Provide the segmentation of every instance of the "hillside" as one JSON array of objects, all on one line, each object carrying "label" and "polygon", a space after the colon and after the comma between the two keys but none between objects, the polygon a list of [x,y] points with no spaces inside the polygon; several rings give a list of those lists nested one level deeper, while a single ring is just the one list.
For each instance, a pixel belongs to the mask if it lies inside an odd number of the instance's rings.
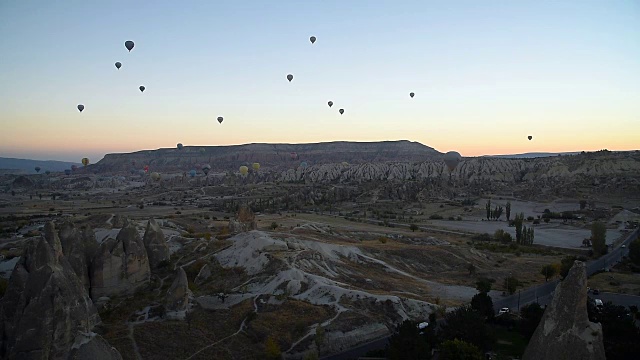
[{"label": "hillside", "polygon": [[40,160],[22,159],[0,157],[0,170],[7,170],[1,173],[30,174],[36,174],[35,167],[37,166],[41,168],[40,173],[44,173],[45,171],[58,172],[64,171],[66,169],[70,169],[72,165],[82,166],[78,163],[60,161],[48,160],[44,161]]}]

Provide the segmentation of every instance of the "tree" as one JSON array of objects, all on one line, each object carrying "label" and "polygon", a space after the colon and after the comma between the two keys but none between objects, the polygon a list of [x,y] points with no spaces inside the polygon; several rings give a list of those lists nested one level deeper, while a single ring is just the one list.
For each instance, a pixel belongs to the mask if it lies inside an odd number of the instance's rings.
[{"label": "tree", "polygon": [[521,308],[520,313],[522,319],[520,322],[520,330],[527,340],[531,338],[541,319],[544,313],[544,310],[537,302],[526,305]]},{"label": "tree", "polygon": [[479,293],[474,295],[471,301],[471,308],[477,311],[481,314],[487,319],[493,319],[495,315],[495,310],[494,312],[492,298],[486,293]]},{"label": "tree", "polygon": [[278,227],[278,224],[276,222],[272,222],[270,226],[271,229],[274,230]]},{"label": "tree", "polygon": [[487,293],[491,291],[492,285],[495,281],[495,279],[491,279],[482,277],[477,280],[476,285],[476,289],[481,293]]},{"label": "tree", "polygon": [[416,232],[414,231],[418,230],[418,226],[415,224],[411,224],[410,226],[410,230],[413,232]]},{"label": "tree", "polygon": [[605,224],[599,221],[595,221],[592,225],[591,230],[591,235],[592,247],[595,253],[601,255],[606,253],[606,228]]},{"label": "tree", "polygon": [[474,265],[471,263],[470,262],[467,266],[467,270],[469,271],[469,275],[473,275],[475,273],[476,269],[475,265]]},{"label": "tree", "polygon": [[518,279],[512,276],[508,276],[510,277],[505,278],[504,285],[504,287],[510,295],[514,294],[517,288],[517,287],[521,285]]},{"label": "tree", "polygon": [[487,220],[490,220],[491,218],[491,202],[489,199],[486,204],[486,214]]},{"label": "tree", "polygon": [[483,360],[483,356],[481,350],[477,347],[473,345],[463,341],[456,339],[443,342],[440,347],[440,355],[439,359],[446,360]]},{"label": "tree", "polygon": [[316,329],[315,338],[314,336],[314,341],[318,350],[318,353],[320,353],[321,347],[324,342],[325,338],[325,330],[320,324]]},{"label": "tree", "polygon": [[507,221],[511,220],[510,219],[511,213],[511,203],[508,201],[506,204],[506,213]]},{"label": "tree", "polygon": [[640,238],[631,242],[629,246],[629,257],[632,262],[637,265],[640,265]]},{"label": "tree", "polygon": [[522,230],[523,223],[524,219],[524,215],[525,214],[521,213],[520,214],[516,214],[514,221],[515,226],[516,230],[516,241],[518,244],[522,244],[523,237]]},{"label": "tree", "polygon": [[445,315],[445,320],[441,326],[439,333],[443,341],[458,339],[474,345],[483,350],[489,349],[495,342],[495,338],[485,324],[484,316],[469,306],[462,306],[450,312]]},{"label": "tree", "polygon": [[563,279],[567,276],[569,271],[574,264],[574,263],[577,259],[577,257],[575,256],[566,256],[561,260],[560,269],[560,275]]},{"label": "tree", "polygon": [[271,360],[278,360],[282,358],[280,346],[278,344],[272,336],[270,336],[267,340],[265,344],[265,358]]},{"label": "tree", "polygon": [[409,359],[431,359],[429,346],[426,337],[420,335],[420,331],[417,323],[409,320],[406,320],[397,326],[395,334],[389,340],[388,354],[389,358],[394,360]]},{"label": "tree", "polygon": [[549,280],[548,279],[556,275],[556,267],[552,266],[554,265],[548,264],[550,265],[546,265],[542,268],[541,273],[544,277],[545,275],[545,282]]}]

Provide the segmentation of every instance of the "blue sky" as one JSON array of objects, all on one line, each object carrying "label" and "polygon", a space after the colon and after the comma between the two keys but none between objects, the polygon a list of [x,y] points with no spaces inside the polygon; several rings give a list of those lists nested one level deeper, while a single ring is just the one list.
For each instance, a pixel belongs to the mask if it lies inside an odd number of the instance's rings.
[{"label": "blue sky", "polygon": [[[178,141],[186,145],[219,145],[264,142],[297,143],[342,140],[365,141],[409,139],[443,151],[456,150],[467,156],[484,154],[611,149],[637,149],[640,130],[640,2],[634,1],[281,1],[23,1],[0,1],[0,156],[77,161],[86,155],[96,162],[106,153],[173,147]],[[123,45],[127,39],[137,44],[130,54]],[[86,106],[81,114],[75,108],[80,102]],[[295,76],[290,84],[285,78],[289,72]],[[311,35],[318,37],[315,45],[308,42]],[[120,70],[115,69],[115,61],[123,62]],[[214,120],[224,115],[223,125]],[[143,94],[137,86],[147,86]]]}]

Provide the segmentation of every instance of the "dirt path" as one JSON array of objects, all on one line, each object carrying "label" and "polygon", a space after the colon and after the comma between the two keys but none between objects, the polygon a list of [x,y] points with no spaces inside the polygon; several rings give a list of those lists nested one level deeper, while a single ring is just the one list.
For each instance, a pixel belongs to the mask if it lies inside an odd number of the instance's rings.
[{"label": "dirt path", "polygon": [[[239,329],[234,333],[209,345],[206,346],[197,351],[193,354],[185,359],[186,360],[193,358],[193,357],[202,352],[238,334],[243,331],[246,325],[247,317],[245,317],[242,322]],[[254,299],[253,301],[254,305],[254,310],[257,314],[258,311],[257,300],[260,295],[257,295]]]}]

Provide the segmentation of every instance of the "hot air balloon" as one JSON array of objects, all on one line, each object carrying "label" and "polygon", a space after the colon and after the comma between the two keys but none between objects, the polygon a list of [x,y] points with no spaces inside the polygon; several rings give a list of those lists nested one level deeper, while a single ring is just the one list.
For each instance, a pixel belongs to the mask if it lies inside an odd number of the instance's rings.
[{"label": "hot air balloon", "polygon": [[138,170],[138,173],[140,176],[144,176],[146,174],[145,170]]},{"label": "hot air balloon", "polygon": [[46,175],[49,175],[50,173],[49,169],[48,171],[47,169],[45,172]]},{"label": "hot air balloon", "polygon": [[85,105],[80,104],[78,106],[77,104],[77,109],[81,112],[83,111],[85,107],[83,106]]},{"label": "hot air balloon", "polygon": [[333,106],[333,101],[328,101],[328,106],[331,107]]},{"label": "hot air balloon", "polygon": [[260,167],[260,164],[256,162],[252,164],[252,168],[256,171],[258,171]]},{"label": "hot air balloon", "polygon": [[240,166],[239,171],[241,175],[246,176],[248,173],[248,167],[243,165],[244,166]]},{"label": "hot air balloon", "polygon": [[221,124],[223,121],[223,117],[221,116],[220,115],[217,119],[217,121]]},{"label": "hot air balloon", "polygon": [[191,169],[189,173],[190,177],[195,177],[196,173],[196,170],[195,169]]},{"label": "hot air balloon", "polygon": [[183,148],[183,144],[181,143],[179,143],[176,145],[178,150],[182,150]]},{"label": "hot air balloon", "polygon": [[297,158],[297,153],[295,152],[291,152],[290,155],[291,159],[294,160]]},{"label": "hot air balloon", "polygon": [[342,115],[344,113],[344,109],[339,109],[339,113]]},{"label": "hot air balloon", "polygon": [[532,136],[530,134],[528,137],[528,140],[532,140]]},{"label": "hot air balloon", "polygon": [[202,166],[202,170],[206,176],[207,174],[208,176],[209,171],[211,170],[211,166],[207,164]]},{"label": "hot air balloon", "polygon": [[311,36],[310,38],[310,42],[313,44],[315,43],[316,39],[316,37],[315,36]]},{"label": "hot air balloon", "polygon": [[143,169],[144,172],[147,173],[148,173],[149,169],[149,165],[145,165]]},{"label": "hot air balloon", "polygon": [[146,90],[145,86],[142,86],[142,84],[139,88],[140,91],[143,92],[144,92],[145,88]]},{"label": "hot air balloon", "polygon": [[412,92],[409,94],[411,98],[412,98],[416,95]]},{"label": "hot air balloon", "polygon": [[121,68],[122,64],[120,62],[116,62],[115,65],[116,68],[119,69]]},{"label": "hot air balloon", "polygon": [[38,172],[42,169],[38,166],[37,166],[34,168],[37,173],[40,173]]},{"label": "hot air balloon", "polygon": [[287,77],[287,78],[290,83],[293,79],[293,75],[292,74],[288,74]]},{"label": "hot air balloon", "polygon": [[76,171],[78,167],[76,166],[78,165],[72,165],[71,168],[72,171]]},{"label": "hot air balloon", "polygon": [[341,164],[344,166],[348,166],[350,164],[347,162],[342,162]]},{"label": "hot air balloon", "polygon": [[204,154],[206,152],[205,148],[200,148],[199,150],[200,154]]},{"label": "hot air balloon", "polygon": [[84,159],[83,157],[81,161],[83,165],[84,166],[86,167],[89,163],[90,162],[88,158],[85,157]]},{"label": "hot air balloon", "polygon": [[307,162],[304,161],[300,163],[300,165],[302,168],[306,168],[308,166]]},{"label": "hot air balloon", "polygon": [[134,42],[130,40],[125,42],[125,46],[128,50],[129,52],[133,49],[134,45]]},{"label": "hot air balloon", "polygon": [[444,157],[444,161],[446,165],[449,169],[452,172],[460,161],[461,160],[461,156],[458,152],[452,151],[446,153]]},{"label": "hot air balloon", "polygon": [[155,172],[154,172],[149,176],[151,176],[151,180],[152,179],[155,181],[159,181],[161,177],[159,173]]},{"label": "hot air balloon", "polygon": [[136,165],[136,161],[134,160],[131,161],[132,166],[135,166]]},{"label": "hot air balloon", "polygon": [[71,170],[69,169],[65,169],[64,172],[66,176],[67,174],[67,176],[71,174]]}]

